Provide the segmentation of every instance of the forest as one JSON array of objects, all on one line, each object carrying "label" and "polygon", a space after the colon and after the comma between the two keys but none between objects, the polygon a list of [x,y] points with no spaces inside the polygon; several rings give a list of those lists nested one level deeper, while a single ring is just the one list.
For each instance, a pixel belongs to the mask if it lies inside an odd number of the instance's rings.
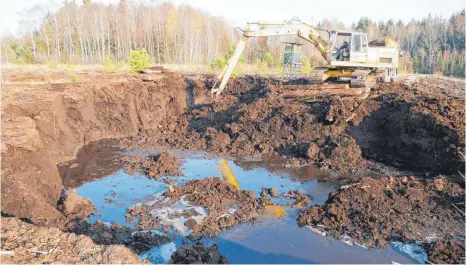
[{"label": "forest", "polygon": [[[148,5],[122,0],[115,4],[105,4],[88,0],[81,1],[65,1],[62,7],[55,12],[47,12],[38,20],[29,19],[36,10],[32,9],[23,13],[24,18],[21,23],[21,34],[14,36],[1,36],[1,59],[4,64],[55,63],[84,64],[99,64],[106,61],[119,62],[123,63],[128,61],[131,50],[144,49],[149,53],[152,64],[173,64],[222,66],[232,53],[240,32],[222,18],[213,16],[201,10],[186,5],[176,6],[168,2]],[[465,10],[463,9],[447,18],[429,14],[421,20],[412,20],[407,23],[392,20],[384,21],[374,21],[368,17],[362,17],[350,25],[334,20],[324,20],[317,23],[316,27],[327,29],[342,29],[366,32],[370,40],[383,38],[388,35],[397,41],[404,52],[399,68],[400,72],[430,74],[460,77],[465,77]],[[299,41],[295,38],[287,37],[274,37],[270,38],[257,38],[249,41],[240,63],[257,65],[262,68],[273,67],[280,67],[284,48],[283,42],[288,40]],[[303,64],[312,67],[325,63],[317,51],[311,44],[305,44],[302,49]]]}]

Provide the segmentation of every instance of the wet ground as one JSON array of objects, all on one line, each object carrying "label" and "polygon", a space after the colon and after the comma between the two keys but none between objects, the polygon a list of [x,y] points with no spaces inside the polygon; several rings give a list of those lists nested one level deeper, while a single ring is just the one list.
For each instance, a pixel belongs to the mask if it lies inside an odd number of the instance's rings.
[{"label": "wet ground", "polygon": [[[296,222],[299,208],[289,208],[283,217],[261,217],[257,224],[245,223],[221,233],[218,237],[200,239],[206,245],[218,244],[220,253],[228,258],[231,263],[389,263],[393,262],[404,263],[415,263],[422,262],[424,258],[423,249],[416,249],[416,246],[393,243],[386,249],[366,249],[356,246],[352,246],[331,238],[324,237],[306,227],[299,228]],[[236,178],[241,189],[254,191],[258,198],[263,187],[274,188],[280,193],[293,189],[298,189],[311,196],[313,204],[323,204],[330,193],[339,187],[340,183],[318,180],[326,175],[320,171],[307,168],[282,168],[283,161],[275,159],[243,159],[228,158],[228,163]],[[166,191],[169,186],[162,178],[158,180],[151,179],[139,174],[129,176],[120,169],[104,177],[88,181],[77,189],[79,195],[91,199],[97,209],[89,221],[94,222],[98,220],[110,223],[115,222],[128,226],[137,226],[125,219],[126,209],[138,203],[150,202],[154,195]],[[182,184],[192,179],[201,179],[221,175],[217,166],[221,158],[211,158],[200,152],[173,152],[178,157],[183,158],[182,170],[184,177],[169,177],[177,184]],[[174,251],[184,243],[193,243],[177,234],[175,241],[152,249],[139,255],[140,259],[147,259],[153,263],[166,263]],[[121,155],[154,154],[161,150],[127,151]]]}]

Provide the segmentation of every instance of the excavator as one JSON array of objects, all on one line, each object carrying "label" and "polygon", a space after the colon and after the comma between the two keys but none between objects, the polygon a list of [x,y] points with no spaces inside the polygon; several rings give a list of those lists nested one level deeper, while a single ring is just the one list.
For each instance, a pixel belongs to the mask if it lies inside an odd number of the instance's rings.
[{"label": "excavator", "polygon": [[[315,68],[310,77],[311,81],[316,84],[325,84],[332,82],[347,83],[343,90],[341,89],[335,91],[343,91],[353,89],[359,89],[367,93],[375,82],[393,82],[397,75],[398,62],[401,55],[399,51],[397,42],[387,36],[383,41],[376,40],[368,42],[366,33],[333,30],[331,31],[314,27],[295,18],[291,20],[279,22],[260,21],[256,22],[249,22],[244,30],[240,29],[242,31],[242,35],[231,58],[230,58],[220,74],[211,90],[212,97],[218,97],[225,88],[230,77],[246,45],[247,39],[255,37],[284,36],[296,36],[314,45],[325,60],[327,65],[323,67]],[[342,42],[342,38],[350,41],[348,47],[341,51],[337,45]],[[342,56],[336,56],[340,51]],[[326,33],[328,38],[324,37]]]}]

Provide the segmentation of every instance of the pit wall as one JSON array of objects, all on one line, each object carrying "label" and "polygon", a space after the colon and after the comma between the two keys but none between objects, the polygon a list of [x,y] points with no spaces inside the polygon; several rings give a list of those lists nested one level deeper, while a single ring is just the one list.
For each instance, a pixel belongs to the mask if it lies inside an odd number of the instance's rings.
[{"label": "pit wall", "polygon": [[1,201],[2,213],[22,217],[26,217],[39,224],[60,224],[66,219],[56,208],[56,203],[64,186],[57,168],[57,164],[74,159],[79,149],[89,143],[103,139],[136,136],[140,130],[160,127],[163,120],[177,117],[185,111],[186,103],[185,81],[181,75],[170,73],[163,73],[147,82],[137,80],[119,83],[94,83],[37,85],[21,88],[13,84],[4,85],[2,89],[8,91],[2,99],[2,174]]}]

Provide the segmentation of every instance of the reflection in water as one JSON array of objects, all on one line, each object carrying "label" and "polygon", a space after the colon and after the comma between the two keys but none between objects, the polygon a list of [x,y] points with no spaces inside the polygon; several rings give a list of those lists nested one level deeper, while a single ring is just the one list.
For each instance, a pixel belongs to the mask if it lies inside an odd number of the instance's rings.
[{"label": "reflection in water", "polygon": [[[219,237],[201,239],[207,245],[215,243],[219,245],[220,252],[228,258],[231,263],[390,263],[394,261],[400,263],[413,263],[417,261],[392,248],[367,250],[356,246],[350,246],[338,241],[318,235],[307,228],[298,228],[296,221],[298,209],[287,209],[282,218],[268,217],[261,218],[259,223],[254,225],[249,223],[241,224],[222,233]],[[132,225],[127,223],[124,216],[127,208],[137,203],[150,201],[152,196],[167,189],[168,185],[161,180],[157,181],[140,175],[131,176],[120,170],[107,176],[84,184],[77,190],[80,195],[92,199],[97,209],[94,216],[89,219],[93,222],[99,220],[109,222],[118,222],[125,225]],[[228,161],[241,189],[254,191],[258,197],[263,187],[276,188],[279,193],[283,193],[293,189],[299,189],[312,196],[314,204],[321,204],[325,202],[329,193],[337,189],[338,182],[321,181],[309,174],[298,174],[291,170],[283,170],[275,163],[264,163],[247,161],[243,160]],[[185,176],[172,178],[178,184],[182,184],[191,179],[201,179],[212,176],[221,176],[217,166],[220,159],[216,158],[204,158],[205,154],[179,153],[174,153],[184,158],[182,169]],[[177,241],[153,248],[139,257],[147,258],[154,263],[162,263],[167,262],[172,252],[183,244],[183,239],[179,236]]]},{"label": "reflection in water", "polygon": [[70,188],[77,187],[88,181],[93,180],[107,176],[120,169],[121,167],[119,160],[121,154],[118,141],[113,139],[104,139],[102,140],[92,142],[82,147],[78,152],[75,160],[73,160],[58,164],[57,167],[63,183],[65,187]]}]

